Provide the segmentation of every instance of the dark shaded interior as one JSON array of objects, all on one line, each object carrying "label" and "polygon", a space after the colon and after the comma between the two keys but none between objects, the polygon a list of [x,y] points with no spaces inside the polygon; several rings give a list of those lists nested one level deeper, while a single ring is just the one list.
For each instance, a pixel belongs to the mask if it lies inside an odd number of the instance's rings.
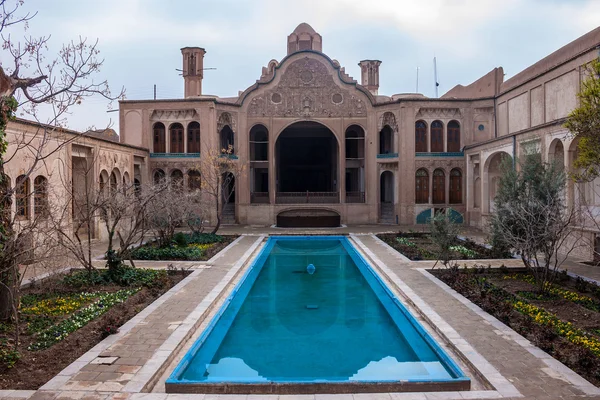
[{"label": "dark shaded interior", "polygon": [[324,126],[313,122],[299,122],[285,129],[280,135],[276,144],[276,152],[278,187],[278,192],[337,192],[337,162],[338,146],[336,138],[330,130]]}]

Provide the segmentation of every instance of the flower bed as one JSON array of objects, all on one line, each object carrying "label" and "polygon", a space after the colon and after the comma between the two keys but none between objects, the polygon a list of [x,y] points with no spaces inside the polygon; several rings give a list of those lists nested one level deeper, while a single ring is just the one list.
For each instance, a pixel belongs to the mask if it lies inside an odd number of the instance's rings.
[{"label": "flower bed", "polygon": [[[430,238],[428,233],[416,232],[400,232],[392,234],[379,234],[378,237],[399,252],[414,261],[425,260],[437,260],[436,256],[437,248]],[[456,238],[455,243],[450,249],[452,252],[452,258],[456,260],[479,259],[489,259],[510,258],[511,254],[499,254],[494,251],[469,240],[461,240]]]},{"label": "flower bed", "polygon": [[154,244],[149,244],[141,246],[132,252],[132,259],[137,260],[168,261],[168,260],[179,261],[204,261],[209,259],[216,254],[234,240],[237,236],[223,236],[214,234],[198,233],[193,234],[187,233],[177,233],[174,237],[172,243],[168,246],[159,247]]},{"label": "flower bed", "polygon": [[559,274],[555,282],[547,287],[549,292],[542,294],[537,292],[534,277],[525,271],[512,272],[482,268],[478,269],[461,270],[454,273],[447,270],[431,270],[432,273],[463,295],[514,329],[533,343],[596,385],[600,385],[600,313],[597,308],[600,303],[600,287],[583,281],[571,278],[566,274]]},{"label": "flower bed", "polygon": [[24,290],[19,313],[21,322],[19,327],[20,343],[18,352],[14,352],[14,324],[0,324],[0,389],[37,389],[46,382],[108,335],[118,332],[118,328],[162,294],[186,276],[189,272],[178,270],[148,270],[123,267],[120,285],[110,281],[107,270],[87,271],[75,270],[66,275],[52,277]]}]

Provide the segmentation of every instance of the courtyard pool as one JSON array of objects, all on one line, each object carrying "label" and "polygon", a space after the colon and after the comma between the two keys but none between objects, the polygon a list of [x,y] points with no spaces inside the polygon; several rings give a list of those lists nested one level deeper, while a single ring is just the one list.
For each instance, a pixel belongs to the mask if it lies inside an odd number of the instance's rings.
[{"label": "courtyard pool", "polygon": [[397,299],[344,236],[319,236],[293,237],[270,237],[259,255],[205,330],[192,346],[166,382],[167,392],[246,393],[300,393],[449,390],[464,390],[470,388],[470,380]]}]

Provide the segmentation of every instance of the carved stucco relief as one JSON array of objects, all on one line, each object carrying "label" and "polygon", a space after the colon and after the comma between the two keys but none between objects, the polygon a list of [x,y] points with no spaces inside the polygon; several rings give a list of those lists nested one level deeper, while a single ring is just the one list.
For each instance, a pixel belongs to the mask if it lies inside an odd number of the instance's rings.
[{"label": "carved stucco relief", "polygon": [[251,98],[248,108],[248,115],[254,117],[266,115],[280,117],[330,117],[353,116],[366,116],[366,104],[357,93],[341,88],[335,83],[334,78],[325,65],[317,60],[306,57],[290,64],[283,74],[278,84]]},{"label": "carved stucco relief", "polygon": [[217,132],[220,132],[227,124],[231,128],[234,133],[237,133],[236,129],[237,123],[236,124],[237,117],[237,113],[231,113],[227,111],[222,111],[218,113],[217,126]]},{"label": "carved stucco relief", "polygon": [[378,123],[378,131],[382,130],[384,126],[389,125],[393,132],[398,132],[398,126],[397,124],[395,115],[391,112],[384,112],[380,117]]},{"label": "carved stucco relief", "polygon": [[184,110],[154,110],[150,118],[152,122],[153,121],[181,121],[195,119],[199,118],[197,111],[194,109],[186,109]]},{"label": "carved stucco relief", "polygon": [[457,119],[463,118],[459,108],[420,108],[416,115],[417,119]]}]

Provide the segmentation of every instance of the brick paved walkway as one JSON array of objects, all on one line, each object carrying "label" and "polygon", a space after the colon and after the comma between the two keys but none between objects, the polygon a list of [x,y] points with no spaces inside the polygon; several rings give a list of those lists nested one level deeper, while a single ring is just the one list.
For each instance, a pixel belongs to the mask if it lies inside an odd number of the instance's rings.
[{"label": "brick paved walkway", "polygon": [[414,268],[421,268],[420,264],[403,261],[397,252],[373,236],[358,236],[359,240],[368,248],[406,284],[486,359],[528,399],[571,399],[585,394],[577,387],[564,381],[564,377],[557,376],[542,359],[536,357],[523,348],[513,337],[505,336],[486,320],[435,284],[422,273]]},{"label": "brick paved walkway", "polygon": [[[173,362],[179,350],[211,311],[218,299],[226,295],[247,263],[263,241],[263,236],[243,236],[233,243],[208,265],[196,266],[190,276],[122,327],[120,333],[109,337],[68,367],[39,391],[0,391],[0,398],[45,400],[62,399],[133,399],[163,400],[200,399],[337,400],[371,399],[400,400],[503,398],[547,399],[575,399],[598,390],[527,342],[521,337],[421,270],[430,266],[429,262],[410,262],[374,236],[366,234],[372,227],[366,227],[352,237],[382,276],[388,278],[423,313],[419,318],[435,322],[437,333],[444,335],[479,369],[496,386],[498,391],[478,389],[470,392],[414,393],[343,395],[266,396],[172,395],[161,393],[142,393],[151,389],[168,372],[166,368]],[[600,399],[600,395],[586,395],[587,399]],[[519,260],[504,262],[518,267]],[[251,233],[258,234],[263,232],[251,229]]]}]

